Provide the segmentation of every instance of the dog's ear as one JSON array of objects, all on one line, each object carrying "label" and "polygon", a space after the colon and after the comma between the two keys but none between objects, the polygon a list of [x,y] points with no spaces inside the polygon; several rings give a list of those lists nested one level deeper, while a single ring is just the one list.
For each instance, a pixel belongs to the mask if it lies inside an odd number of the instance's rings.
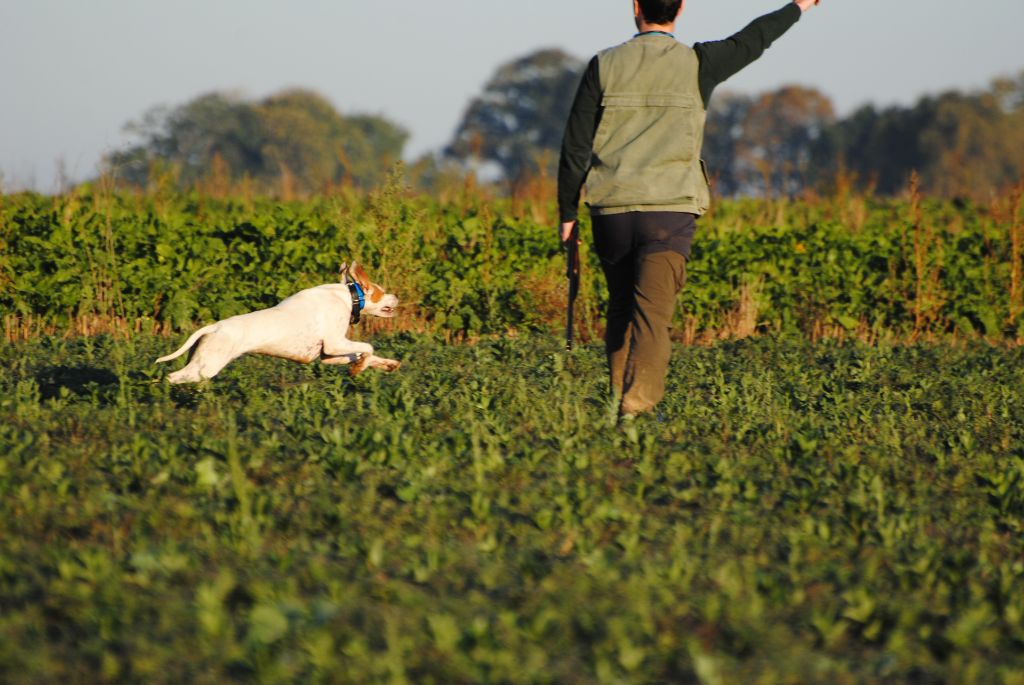
[{"label": "dog's ear", "polygon": [[348,262],[342,262],[339,267],[339,272],[338,270],[340,280],[344,281],[350,268]]},{"label": "dog's ear", "polygon": [[370,285],[370,281],[367,275],[361,266],[355,262],[353,262],[350,269],[350,273],[352,277],[359,285],[365,289]]}]

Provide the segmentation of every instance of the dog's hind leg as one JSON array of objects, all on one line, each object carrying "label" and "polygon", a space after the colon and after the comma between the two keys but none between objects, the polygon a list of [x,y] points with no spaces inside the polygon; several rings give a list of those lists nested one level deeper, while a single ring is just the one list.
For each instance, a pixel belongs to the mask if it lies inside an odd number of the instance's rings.
[{"label": "dog's hind leg", "polygon": [[168,382],[173,384],[180,383],[197,382],[214,377],[231,361],[237,356],[233,351],[229,342],[221,339],[215,335],[208,335],[202,339],[196,347],[187,365],[181,369],[167,376]]},{"label": "dog's hind leg", "polygon": [[203,336],[218,331],[219,322],[204,327],[194,332],[180,348],[171,354],[156,359],[156,363],[160,363],[172,360],[182,355],[196,344]]},{"label": "dog's hind leg", "polygon": [[175,372],[168,374],[167,379],[169,383],[174,384],[198,382],[204,379],[199,369],[191,364],[190,364]]}]

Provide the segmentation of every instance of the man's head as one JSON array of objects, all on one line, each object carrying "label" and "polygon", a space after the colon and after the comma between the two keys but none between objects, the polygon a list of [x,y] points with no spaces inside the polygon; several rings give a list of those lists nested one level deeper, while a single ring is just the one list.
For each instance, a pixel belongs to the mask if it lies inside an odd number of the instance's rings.
[{"label": "man's head", "polygon": [[636,16],[638,27],[642,19],[645,24],[661,25],[668,25],[675,22],[683,7],[683,0],[634,0],[634,12]]}]

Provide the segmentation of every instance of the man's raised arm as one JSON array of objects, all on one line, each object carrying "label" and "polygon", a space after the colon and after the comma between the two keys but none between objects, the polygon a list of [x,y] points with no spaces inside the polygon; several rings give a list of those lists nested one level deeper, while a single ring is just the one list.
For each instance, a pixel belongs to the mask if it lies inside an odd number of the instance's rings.
[{"label": "man's raised arm", "polygon": [[702,99],[707,107],[714,88],[759,58],[770,45],[792,27],[806,10],[817,4],[821,0],[794,0],[781,9],[758,18],[743,29],[729,38],[718,41],[698,43],[693,46],[700,60],[699,83]]}]

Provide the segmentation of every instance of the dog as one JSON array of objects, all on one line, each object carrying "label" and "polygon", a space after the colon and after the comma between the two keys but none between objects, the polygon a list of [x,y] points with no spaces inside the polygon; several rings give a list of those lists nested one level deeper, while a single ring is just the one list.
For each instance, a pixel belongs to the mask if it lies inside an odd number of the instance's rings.
[{"label": "dog", "polygon": [[349,364],[349,375],[356,376],[368,367],[392,372],[400,367],[400,361],[375,356],[373,347],[368,343],[349,340],[346,336],[350,323],[357,323],[362,313],[390,319],[396,313],[398,298],[370,280],[361,266],[354,262],[341,265],[342,282],[320,285],[300,291],[273,307],[227,318],[199,329],[175,352],[157,359],[158,364],[180,357],[195,345],[187,365],[167,376],[169,383],[190,383],[212,378],[234,359],[246,353],[264,354],[306,364],[318,359],[324,364]]}]

